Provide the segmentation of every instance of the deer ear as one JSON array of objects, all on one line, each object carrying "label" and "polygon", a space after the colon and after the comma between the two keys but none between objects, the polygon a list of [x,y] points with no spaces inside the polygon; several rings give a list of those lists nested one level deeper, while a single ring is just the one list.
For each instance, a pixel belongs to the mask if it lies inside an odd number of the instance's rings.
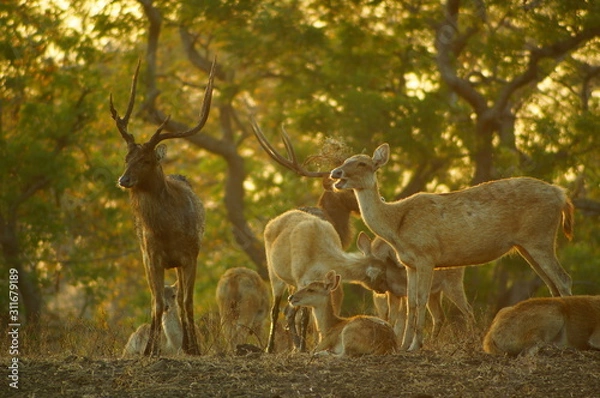
[{"label": "deer ear", "polygon": [[388,163],[390,151],[389,146],[387,143],[385,143],[381,145],[375,150],[372,159],[376,170],[377,169]]},{"label": "deer ear", "polygon": [[331,270],[326,273],[324,282],[328,291],[333,291],[338,288],[339,285],[341,281],[341,276],[334,271],[335,270]]},{"label": "deer ear", "polygon": [[336,290],[339,286],[341,282],[341,275],[337,274],[335,274],[333,285],[331,286],[330,291],[332,291]]},{"label": "deer ear", "polygon": [[156,158],[159,162],[163,160],[164,159],[166,155],[167,149],[166,145],[162,144],[161,144],[157,146],[156,145],[155,152]]},{"label": "deer ear", "polygon": [[362,231],[358,234],[357,241],[357,246],[360,251],[365,255],[367,255],[371,254],[371,240],[367,234]]}]

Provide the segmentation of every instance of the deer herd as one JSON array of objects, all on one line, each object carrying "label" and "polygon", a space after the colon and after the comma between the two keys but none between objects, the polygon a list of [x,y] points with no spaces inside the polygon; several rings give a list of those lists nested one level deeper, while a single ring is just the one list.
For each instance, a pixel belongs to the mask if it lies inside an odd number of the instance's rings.
[{"label": "deer herd", "polygon": [[[489,263],[512,251],[521,255],[547,286],[552,297],[529,299],[498,311],[482,341],[486,353],[509,355],[534,354],[546,344],[577,349],[600,349],[600,296],[572,296],[572,280],[556,258],[556,239],[560,227],[567,238],[572,239],[574,207],[562,188],[525,176],[492,181],[451,193],[419,193],[394,202],[385,202],[380,195],[376,173],[390,160],[389,144],[381,144],[372,155],[354,154],[330,172],[307,171],[298,161],[288,134],[281,130],[288,157],[281,155],[269,142],[254,119],[251,127],[259,143],[273,160],[302,176],[322,178],[324,191],[315,206],[290,210],[270,220],[264,228],[264,243],[271,294],[270,300],[267,284],[255,271],[244,267],[231,268],[220,278],[215,295],[224,337],[231,351],[252,340],[269,353],[276,352],[276,334],[284,330],[278,326],[284,294],[289,294],[283,316],[295,350],[306,351],[311,310],[317,334],[314,355],[354,356],[391,354],[399,350],[417,351],[423,346],[427,308],[431,316],[433,329],[429,336],[435,339],[444,321],[441,296],[453,302],[469,328],[476,320],[464,289],[464,267]],[[120,118],[110,97],[110,110],[116,126],[127,145],[125,169],[117,184],[129,191],[145,272],[151,295],[151,322],[140,326],[129,338],[122,355],[200,355],[199,330],[194,321],[193,299],[197,260],[205,227],[205,210],[185,176],[164,174],[161,164],[167,151],[161,141],[192,136],[202,130],[208,118],[212,97],[215,63],[211,68],[198,124],[185,132],[172,132],[168,116],[148,141],[140,145],[127,130],[134,104],[140,64],[136,66],[125,116]],[[356,315],[348,318],[340,316],[343,297],[342,281],[361,285],[372,292],[377,315]],[[361,231],[356,237],[357,252],[347,251],[352,241],[351,215],[360,216],[374,238]],[[177,283],[165,286],[165,270],[174,268]],[[271,323],[266,340],[263,332],[268,315]]]}]

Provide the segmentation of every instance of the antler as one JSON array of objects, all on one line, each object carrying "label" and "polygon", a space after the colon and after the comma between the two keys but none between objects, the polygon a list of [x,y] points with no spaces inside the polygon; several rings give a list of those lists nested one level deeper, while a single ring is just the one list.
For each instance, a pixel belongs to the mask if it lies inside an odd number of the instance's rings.
[{"label": "antler", "polygon": [[190,129],[182,132],[172,132],[161,134],[162,131],[171,117],[167,116],[163,122],[152,136],[147,145],[154,147],[160,142],[167,139],[176,138],[182,138],[191,136],[199,132],[204,127],[209,115],[212,97],[213,86],[216,62],[216,57],[211,66],[208,83],[206,87],[203,102],[202,109],[199,121],[197,125]]},{"label": "antler", "polygon": [[282,140],[286,149],[289,158],[286,158],[277,152],[267,139],[254,118],[251,119],[254,134],[263,148],[271,158],[280,164],[302,176],[311,177],[321,177],[328,176],[330,172],[319,172],[306,170],[303,166],[299,164],[290,138],[284,127],[282,125],[281,132]]},{"label": "antler", "polygon": [[110,95],[110,109],[112,117],[115,120],[117,128],[128,145],[132,145],[136,143],[135,142],[133,135],[127,132],[127,127],[133,108],[135,100],[135,96],[138,76],[141,63],[141,60],[139,60],[133,77],[132,82],[129,101],[126,112],[125,116],[123,118],[119,117],[118,113],[114,107],[112,93]]}]

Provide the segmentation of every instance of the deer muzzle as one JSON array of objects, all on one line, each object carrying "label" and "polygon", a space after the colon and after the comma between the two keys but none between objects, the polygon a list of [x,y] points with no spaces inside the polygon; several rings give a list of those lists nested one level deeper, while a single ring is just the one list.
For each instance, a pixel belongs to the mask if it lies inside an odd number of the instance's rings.
[{"label": "deer muzzle", "polygon": [[334,187],[338,189],[344,189],[346,181],[343,170],[339,168],[335,168],[337,169],[332,170],[330,174],[330,178],[334,180],[336,180]]},{"label": "deer muzzle", "polygon": [[122,175],[118,180],[118,185],[124,188],[129,188],[133,187],[134,183],[134,181],[127,175]]}]

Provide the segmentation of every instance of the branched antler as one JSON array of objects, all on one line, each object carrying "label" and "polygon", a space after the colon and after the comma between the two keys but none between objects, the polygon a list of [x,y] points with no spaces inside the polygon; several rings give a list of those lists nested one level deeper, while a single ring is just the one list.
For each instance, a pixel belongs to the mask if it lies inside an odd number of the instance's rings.
[{"label": "branched antler", "polygon": [[128,133],[127,128],[130,117],[134,106],[137,83],[138,76],[141,63],[139,59],[132,81],[129,100],[126,112],[123,118],[119,117],[118,113],[115,108],[113,102],[113,97],[111,92],[110,97],[110,109],[112,117],[115,120],[117,128],[128,145],[132,145],[136,143],[132,134]]},{"label": "branched antler", "polygon": [[329,176],[328,172],[311,171],[307,170],[300,164],[299,164],[290,138],[283,125],[281,131],[281,136],[289,158],[283,156],[270,144],[254,118],[251,119],[254,134],[265,151],[270,157],[278,163],[302,176],[311,177],[320,177]]}]

